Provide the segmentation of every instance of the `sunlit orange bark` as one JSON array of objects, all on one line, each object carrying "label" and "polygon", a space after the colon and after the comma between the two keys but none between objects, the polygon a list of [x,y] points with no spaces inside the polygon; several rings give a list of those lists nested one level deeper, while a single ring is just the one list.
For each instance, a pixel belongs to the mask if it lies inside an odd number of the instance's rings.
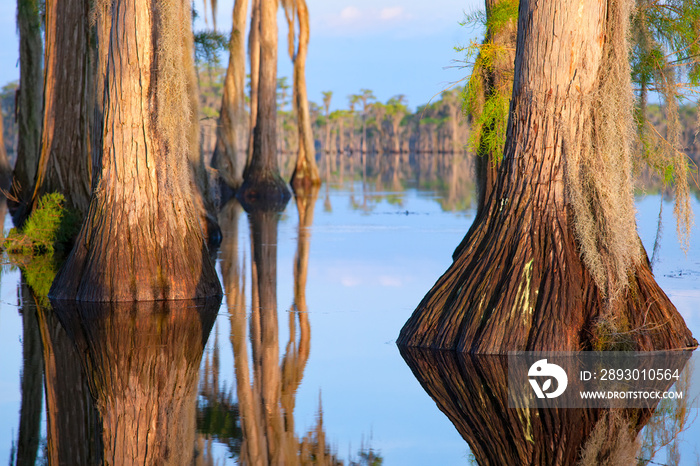
[{"label": "sunlit orange bark", "polygon": [[248,0],[236,0],[233,9],[233,25],[229,45],[230,56],[225,79],[219,121],[217,127],[217,141],[212,160],[212,166],[218,170],[218,174],[229,187],[235,189],[241,184],[246,161],[246,156],[248,140],[248,123],[245,110],[245,33],[248,4]]},{"label": "sunlit orange bark", "polygon": [[190,169],[192,152],[198,149],[192,142],[193,133],[192,108],[191,49],[191,33],[181,33],[191,28],[190,4],[183,0],[172,2],[119,0],[114,3],[107,65],[102,144],[96,183],[89,210],[72,252],[58,274],[50,292],[51,298],[90,301],[118,301],[191,298],[220,295],[221,288],[205,245],[199,221],[200,214]]},{"label": "sunlit orange bark", "polygon": [[[611,309],[635,331],[631,347],[638,350],[686,348],[697,344],[680,315],[655,281],[640,243],[629,258],[628,284],[614,302],[605,298],[602,288],[582,261],[579,240],[574,229],[574,213],[565,178],[566,164],[596,140],[591,128],[596,107],[591,98],[606,81],[610,57],[627,57],[626,51],[615,47],[613,40],[620,39],[621,4],[615,0],[587,0],[581,10],[578,3],[556,2],[543,5],[526,0],[521,0],[513,93],[503,164],[492,192],[454,256],[454,262],[428,293],[402,330],[398,341],[402,345],[450,349],[467,352],[503,354],[518,350],[571,350],[590,349],[595,343],[595,326]],[[615,201],[634,207],[630,192]]]},{"label": "sunlit orange bark", "polygon": [[[310,36],[309,25],[309,14],[307,5],[305,0],[294,0],[295,9],[299,27],[298,46],[293,56],[294,68],[294,98],[299,138],[299,144],[297,158],[291,181],[295,191],[304,190],[319,185],[321,181],[315,158],[314,140],[311,127],[311,122],[306,85],[306,61]],[[293,31],[294,23],[294,18],[291,25]]]}]

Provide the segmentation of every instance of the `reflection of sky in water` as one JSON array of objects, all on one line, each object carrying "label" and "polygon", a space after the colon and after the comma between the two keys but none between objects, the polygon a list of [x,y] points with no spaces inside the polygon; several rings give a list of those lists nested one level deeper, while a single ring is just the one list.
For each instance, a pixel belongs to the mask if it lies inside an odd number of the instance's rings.
[{"label": "reflection of sky in water", "polygon": [[[653,269],[657,281],[670,298],[684,318],[694,337],[700,341],[700,229],[698,217],[700,210],[697,198],[691,200],[696,222],[692,229],[689,249],[686,255],[682,250],[677,237],[672,202],[664,202],[663,209],[661,247],[658,260]],[[658,195],[637,199],[637,217],[640,236],[647,251],[651,254],[655,238],[660,204]],[[692,409],[689,419],[696,419],[680,437],[681,464],[700,464],[700,420],[696,418],[700,413]],[[653,461],[664,464],[667,458],[663,449]]]},{"label": "reflection of sky in water", "polygon": [[[692,330],[695,337],[700,340],[700,233],[698,200],[693,197],[692,204],[696,219],[696,223],[692,229],[689,249],[686,255],[682,250],[676,234],[676,225],[673,213],[673,202],[664,202],[663,212],[661,249],[653,270],[658,282],[671,299],[683,316],[688,326]],[[638,199],[637,204],[640,236],[647,251],[651,254],[655,238],[659,207],[659,196],[650,196],[645,198]]]},{"label": "reflection of sky in water", "polygon": [[[386,465],[433,464],[467,464],[468,447],[456,430],[420,386],[394,346],[399,330],[423,296],[451,262],[451,255],[472,221],[471,214],[442,212],[433,195],[410,190],[399,194],[400,202],[392,203],[373,197],[367,204],[372,210],[352,209],[351,194],[356,204],[362,206],[362,194],[359,186],[353,191],[331,191],[332,212],[324,211],[324,190],[320,193],[311,230],[309,266],[306,295],[311,327],[311,351],[296,401],[295,423],[298,436],[314,426],[321,395],[327,439],[343,460],[356,453],[362,441],[380,451]],[[2,277],[2,307],[0,311],[0,375],[0,462],[5,462],[18,431],[21,320],[16,307],[18,274],[5,268]],[[681,252],[676,238],[672,204],[664,204],[664,233],[655,275],[686,320],[697,339],[700,335],[700,235],[695,225],[687,257]],[[277,290],[281,354],[288,339],[287,313],[293,302],[293,266],[297,235],[297,216],[295,204],[291,201],[279,224],[277,273]],[[221,366],[220,383],[230,389],[234,384],[228,313],[224,303],[206,349],[212,351],[215,331],[219,333]],[[638,199],[638,220],[642,241],[650,254],[655,234],[659,203],[657,195]],[[246,306],[250,309],[250,231],[244,214],[239,223],[239,260],[245,258]],[[683,436],[681,451],[682,464],[697,462],[695,439],[700,438],[700,422],[696,422]],[[216,446],[215,453],[223,459],[228,455],[223,446]],[[697,199],[692,201],[695,212],[700,212]],[[656,460],[664,463],[663,452]]]},{"label": "reflection of sky in water", "polygon": [[[20,386],[20,378],[22,351],[21,337],[22,333],[22,319],[19,314],[17,285],[19,281],[19,271],[10,271],[10,268],[5,266],[2,270],[0,297],[2,301],[0,308],[0,462],[7,463],[10,453],[12,442],[16,440],[19,427],[19,412],[21,399]],[[10,221],[8,216],[6,222]]]},{"label": "reflection of sky in water", "polygon": [[[373,203],[371,213],[351,209],[350,192],[332,192],[333,213],[323,212],[323,190],[316,208],[311,235],[307,299],[311,323],[311,354],[297,398],[296,425],[298,430],[313,425],[321,391],[326,433],[343,458],[348,451],[355,451],[363,437],[372,436],[372,447],[380,449],[386,464],[465,464],[468,448],[455,429],[419,385],[399,355],[394,343],[400,328],[427,291],[451,262],[451,254],[469,227],[473,216],[442,212],[433,197],[413,191],[405,192],[399,206],[385,202]],[[661,275],[665,267],[687,270],[700,270],[691,257],[700,257],[698,240],[694,239],[687,259],[677,245],[671,205],[666,204],[664,213],[669,213],[656,275],[678,306],[696,335],[700,335],[699,314],[694,312],[699,292],[694,290],[697,283],[675,278],[678,286],[667,283],[669,279]],[[280,225],[278,253],[278,302],[281,310],[292,303],[292,263],[296,242],[296,211],[291,202]],[[639,222],[645,246],[651,251],[656,230],[658,196],[640,200]],[[280,345],[287,340],[285,321],[280,317]],[[357,203],[361,204],[361,194],[357,188],[353,194]],[[240,231],[247,237],[247,226],[241,224]],[[247,238],[238,244],[247,246]],[[694,236],[700,238],[695,227]]]},{"label": "reflection of sky in water", "polygon": [[[317,204],[311,230],[308,278],[306,294],[311,326],[311,353],[297,397],[295,420],[297,431],[302,432],[314,425],[321,393],[326,434],[330,444],[336,447],[341,458],[356,454],[362,441],[381,451],[386,464],[433,464],[463,462],[467,451],[466,444],[422,389],[399,354],[394,343],[400,328],[428,289],[450,263],[452,252],[471,222],[471,218],[442,212],[436,202],[413,191],[405,192],[401,205],[373,201],[371,213],[352,209],[349,191],[331,193],[332,213],[323,211],[324,193],[322,189]],[[297,216],[295,204],[291,201],[279,225],[278,248],[278,293],[280,345],[285,346],[288,336],[287,319],[285,313],[293,303],[293,264],[297,235]],[[250,273],[249,227],[244,216],[239,227],[239,257],[246,256],[246,274]],[[221,377],[231,386],[233,361],[227,341],[221,347],[221,368],[228,368],[228,374]],[[228,319],[223,313],[218,322],[220,335],[229,335]],[[359,186],[354,193],[356,203],[363,204]],[[246,291],[248,307],[251,291]],[[250,287],[249,274],[245,283]]]}]

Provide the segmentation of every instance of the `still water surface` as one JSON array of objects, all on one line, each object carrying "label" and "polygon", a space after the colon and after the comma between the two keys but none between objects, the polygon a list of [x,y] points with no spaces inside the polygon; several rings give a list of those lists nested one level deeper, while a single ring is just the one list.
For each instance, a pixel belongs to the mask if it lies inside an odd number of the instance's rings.
[{"label": "still water surface", "polygon": [[[474,462],[469,446],[416,380],[394,343],[402,325],[433,283],[448,267],[454,247],[459,243],[473,220],[473,211],[444,212],[444,198],[439,192],[411,189],[395,192],[375,192],[356,184],[321,190],[315,203],[304,206],[291,201],[283,214],[246,215],[237,204],[224,206],[219,220],[225,237],[217,255],[217,269],[228,294],[210,319],[202,308],[181,315],[170,309],[156,325],[162,330],[145,329],[150,336],[160,332],[161,339],[144,339],[139,345],[161,349],[138,357],[165,360],[170,370],[182,372],[179,381],[196,380],[190,394],[185,386],[179,395],[197,402],[197,413],[186,407],[179,412],[180,423],[199,427],[197,431],[174,434],[181,448],[195,451],[197,464],[233,464],[265,451],[269,461],[302,449],[319,451],[325,445],[336,460],[366,463],[367,455],[379,455],[385,465],[459,465]],[[28,293],[20,293],[20,272],[6,265],[2,270],[0,320],[0,463],[8,462],[18,447],[21,402],[22,342],[22,310],[36,307]],[[700,236],[696,225],[687,257],[678,247],[670,204],[664,204],[664,231],[654,275],[681,312],[697,339],[700,333]],[[134,327],[113,317],[93,324],[79,323],[70,332],[84,364],[92,364],[102,381],[118,379],[117,371],[94,362],[107,359],[108,350],[90,342],[96,335],[116,352],[125,333],[133,337]],[[656,195],[637,198],[639,233],[648,251],[653,247],[660,199]],[[692,413],[688,429],[674,441],[682,464],[698,464],[700,429]],[[211,326],[200,363],[197,354],[163,349],[167,340],[177,345],[200,346]],[[44,399],[40,427],[39,463],[47,454],[47,422]],[[138,373],[138,368],[121,369],[124,380]],[[664,447],[653,460],[663,464],[668,458]],[[117,396],[102,385],[103,400],[112,400]],[[137,386],[158,385],[141,374]],[[187,366],[199,365],[199,373],[188,374]],[[200,340],[189,331],[193,326],[200,330]],[[155,379],[172,379],[174,374],[162,374]],[[695,213],[700,212],[697,200],[692,200]]]}]

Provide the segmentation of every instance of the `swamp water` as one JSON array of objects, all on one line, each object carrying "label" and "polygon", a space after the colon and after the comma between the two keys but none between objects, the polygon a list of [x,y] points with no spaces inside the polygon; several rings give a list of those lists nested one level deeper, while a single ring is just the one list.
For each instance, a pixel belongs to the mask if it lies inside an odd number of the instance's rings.
[{"label": "swamp water", "polygon": [[[335,460],[358,464],[411,465],[456,465],[476,462],[467,443],[418,382],[394,343],[400,328],[437,278],[447,269],[453,251],[473,221],[473,211],[444,212],[445,197],[436,191],[369,192],[357,184],[321,190],[316,202],[305,206],[292,200],[282,214],[247,215],[234,203],[223,208],[219,219],[224,238],[217,254],[217,269],[227,294],[219,307],[192,303],[180,309],[130,309],[114,314],[60,324],[50,311],[40,310],[44,332],[23,335],[23,313],[37,315],[37,305],[15,268],[4,266],[1,277],[0,336],[0,462],[5,463],[38,444],[37,463],[42,463],[59,448],[74,448],[94,458],[96,423],[79,368],[91,367],[93,389],[102,394],[101,403],[128,417],[119,393],[129,388],[171,433],[169,439],[151,439],[150,450],[172,455],[175,448],[194,453],[194,464],[236,464],[242,459],[265,458],[272,464],[289,455],[325,456],[328,465]],[[657,279],[678,308],[696,337],[700,339],[700,234],[696,225],[687,256],[679,249],[671,205],[664,202],[664,232],[654,271]],[[698,464],[700,456],[700,424],[693,410],[681,421],[668,419],[656,423],[655,463]],[[36,362],[23,364],[23,346],[42,353],[42,340],[52,342],[56,371],[64,382],[53,383],[48,405],[73,407],[57,416],[75,416],[74,445],[48,443],[47,396]],[[637,198],[639,233],[650,254],[656,234],[659,196]],[[133,348],[132,360],[145,362],[121,367],[111,359],[126,347]],[[132,413],[135,445],[140,432],[149,432],[150,421]],[[26,401],[21,438],[22,376],[25,383],[25,400],[42,398],[40,409]],[[85,308],[72,312],[86,316],[101,314]],[[127,434],[105,421],[102,428]],[[673,437],[668,446],[660,447],[663,435]],[[693,210],[700,215],[700,203],[693,199]],[[464,424],[486,422],[478,419],[464,419]],[[159,413],[158,402],[172,406]],[[159,367],[156,374],[143,367]]]}]

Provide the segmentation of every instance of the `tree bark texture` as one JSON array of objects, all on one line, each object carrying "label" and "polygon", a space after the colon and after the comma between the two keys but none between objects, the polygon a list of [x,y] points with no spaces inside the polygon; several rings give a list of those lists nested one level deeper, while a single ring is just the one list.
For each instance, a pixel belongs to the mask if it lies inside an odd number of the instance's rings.
[{"label": "tree bark texture", "polygon": [[183,0],[165,3],[153,1],[118,0],[114,4],[106,75],[102,145],[97,184],[87,214],[73,250],[54,281],[50,293],[50,298],[89,301],[117,301],[173,299],[187,299],[220,295],[221,288],[202,236],[190,171],[190,152],[198,148],[192,141],[193,128],[192,85],[188,70],[182,71],[183,64],[191,66],[191,40],[181,37],[190,35],[190,5]]},{"label": "tree bark texture", "polygon": [[12,177],[12,170],[10,166],[4,139],[4,116],[0,109],[0,188],[6,192],[9,189]]},{"label": "tree bark texture", "polygon": [[[614,27],[616,23],[606,23],[615,4],[612,0],[586,0],[579,5],[562,2],[543,4],[522,0],[520,7],[514,88],[503,165],[492,193],[456,252],[453,263],[424,298],[402,330],[398,341],[400,345],[452,349],[465,352],[502,354],[517,350],[547,350],[572,351],[590,348],[596,343],[595,329],[599,319],[613,313],[622,321],[628,322],[633,340],[629,349],[644,350],[682,348],[697,345],[682,318],[654,280],[639,240],[636,236],[637,258],[631,258],[628,284],[613,303],[606,298],[581,258],[581,249],[574,228],[574,214],[565,182],[566,162],[572,161],[591,136],[586,130],[596,109],[590,96],[596,94],[603,70],[606,26]],[[618,203],[633,203],[630,191],[629,198],[619,198]]]},{"label": "tree bark texture", "polygon": [[248,123],[245,108],[245,33],[248,5],[248,0],[236,0],[233,9],[233,25],[229,45],[230,56],[225,78],[220,115],[217,127],[217,141],[212,160],[212,166],[218,170],[219,176],[228,187],[234,190],[238,188],[242,182],[246,159],[248,140]]},{"label": "tree bark texture", "polygon": [[260,30],[261,0],[251,0],[251,19],[248,40],[249,69],[250,75],[249,114],[249,126],[247,158],[243,176],[245,178],[250,167],[253,153],[254,135],[254,131],[257,121],[259,90],[260,66]]},{"label": "tree bark texture", "polygon": [[20,224],[19,220],[25,219],[26,203],[30,202],[40,151],[42,115],[42,35],[38,0],[17,0],[17,20],[20,43],[20,82],[18,102],[18,135],[17,158],[15,164],[11,189],[11,197],[10,206],[16,226]]},{"label": "tree bark texture", "polygon": [[237,195],[244,207],[251,204],[268,204],[283,207],[288,201],[291,195],[280,175],[277,157],[277,145],[276,122],[277,112],[276,101],[277,79],[277,52],[278,40],[277,17],[277,0],[260,0],[260,61],[256,125],[253,132],[253,151],[250,165],[246,171],[244,181]]},{"label": "tree bark texture", "polygon": [[[291,179],[291,183],[295,191],[304,190],[309,190],[314,186],[319,186],[321,181],[315,158],[314,138],[312,132],[306,83],[306,72],[305,68],[310,35],[309,24],[309,14],[307,5],[305,0],[294,0],[296,15],[298,19],[299,31],[298,45],[293,58],[294,68],[294,98],[299,138],[299,144],[296,164]],[[292,29],[294,26],[294,19],[292,19]]]},{"label": "tree bark texture", "polygon": [[4,195],[0,192],[0,231],[4,231],[5,221],[6,215],[8,211],[8,205],[7,200]]},{"label": "tree bark texture", "polygon": [[92,109],[90,122],[91,192],[96,188],[100,177],[95,175],[101,172],[103,146],[103,129],[105,109],[105,101],[104,96],[107,83],[107,63],[108,59],[112,17],[112,0],[102,0],[93,3],[90,11],[91,37],[95,42],[91,49],[91,60],[93,79],[93,88],[90,92]]},{"label": "tree bark texture", "polygon": [[60,3],[56,0],[47,0],[46,5],[46,31],[44,89],[44,109],[41,153],[38,164],[31,206],[35,208],[44,193],[61,192],[66,200],[66,207],[77,210],[84,215],[88,208],[91,190],[91,167],[89,149],[89,110],[93,102],[90,95],[92,74],[89,59],[89,2],[85,0],[67,0]]},{"label": "tree bark texture", "polygon": [[[415,348],[400,348],[402,355],[421,385],[468,443],[471,451],[479,465],[569,465],[578,464],[588,440],[598,423],[613,413],[603,409],[564,409],[510,408],[508,400],[508,370],[506,357],[485,355],[479,356]],[[605,441],[594,454],[598,460],[594,464],[635,464],[636,448],[634,437],[650,419],[653,410],[647,409],[618,410],[615,414],[625,420],[609,431]]]},{"label": "tree bark texture", "polygon": [[51,302],[61,321],[74,341],[88,380],[89,386],[102,422],[101,427],[104,464],[191,465],[195,446],[197,380],[202,354],[220,305],[220,299],[201,300],[161,301],[145,303],[85,303],[58,301]]}]

